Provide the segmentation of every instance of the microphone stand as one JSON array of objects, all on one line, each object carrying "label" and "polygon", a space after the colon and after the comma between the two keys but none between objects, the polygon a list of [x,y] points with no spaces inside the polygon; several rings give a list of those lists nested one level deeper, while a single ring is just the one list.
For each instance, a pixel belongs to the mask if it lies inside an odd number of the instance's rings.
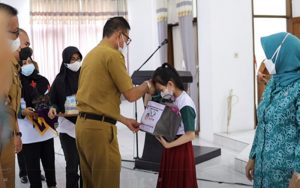
[{"label": "microphone stand", "polygon": [[133,72],[135,72],[140,70],[152,57],[163,45],[167,44],[167,41],[166,40],[160,44],[156,49],[145,61],[136,71]]},{"label": "microphone stand", "polygon": [[[138,72],[152,57],[162,46],[168,43],[167,39],[165,39],[155,50],[144,62],[137,70],[132,73],[135,74],[133,73]],[[136,157],[133,159],[139,159],[139,155],[138,142],[138,131],[136,134]],[[137,101],[135,101],[135,119],[137,122]]]}]

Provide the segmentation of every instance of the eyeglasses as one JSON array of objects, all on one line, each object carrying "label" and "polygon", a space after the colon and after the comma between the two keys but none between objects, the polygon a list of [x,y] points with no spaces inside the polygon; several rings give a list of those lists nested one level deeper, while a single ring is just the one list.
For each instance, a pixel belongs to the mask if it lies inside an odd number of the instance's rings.
[{"label": "eyeglasses", "polygon": [[20,33],[20,29],[18,27],[17,31],[7,31],[10,33],[16,35],[16,37],[18,37]]},{"label": "eyeglasses", "polygon": [[131,43],[132,39],[124,33],[122,31],[122,33],[127,39],[126,45],[129,45]]}]

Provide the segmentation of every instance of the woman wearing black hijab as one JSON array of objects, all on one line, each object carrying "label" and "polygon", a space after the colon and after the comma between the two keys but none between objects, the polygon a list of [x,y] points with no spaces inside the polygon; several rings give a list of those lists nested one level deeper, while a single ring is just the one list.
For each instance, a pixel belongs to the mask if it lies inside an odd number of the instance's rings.
[{"label": "woman wearing black hijab", "polygon": [[[19,170],[19,176],[22,184],[23,183],[28,183],[28,178],[26,164],[24,152],[22,149],[17,155]],[[19,53],[19,57],[20,59],[19,64],[21,68],[23,66],[23,62],[29,62],[33,63],[36,71],[39,72],[37,63],[33,61],[31,57],[33,53],[33,51],[30,47],[21,48],[21,49]],[[44,181],[45,181],[45,177],[41,174],[41,180]],[[21,79],[21,74],[20,77]],[[18,118],[20,118],[19,116]]]},{"label": "woman wearing black hijab", "polygon": [[31,188],[41,188],[42,186],[41,180],[40,161],[42,161],[48,187],[56,187],[55,168],[54,142],[53,138],[57,135],[54,129],[54,124],[55,120],[50,120],[47,115],[49,108],[49,97],[48,95],[50,87],[47,79],[39,74],[36,68],[31,60],[22,61],[21,74],[22,91],[21,106],[21,117],[18,121],[20,130],[22,132],[23,152],[25,156],[25,163],[27,168],[27,172]]},{"label": "woman wearing black hijab", "polygon": [[[80,71],[82,56],[79,50],[75,47],[70,46],[70,47],[65,48],[62,54],[63,60],[59,73],[56,77],[51,88],[50,99],[52,106],[50,110],[48,116],[53,119],[57,114],[67,114],[71,111],[65,108],[68,101],[76,101],[75,96],[77,92],[78,86],[78,82]],[[66,164],[66,188],[78,188],[78,184],[79,176],[78,174],[79,160],[78,152],[76,147],[75,134],[75,126],[77,115],[78,114],[74,114],[74,116],[70,115],[64,117],[60,116],[58,120],[59,125],[57,130],[60,134],[60,139],[65,158]],[[75,106],[75,104],[72,105]]]}]

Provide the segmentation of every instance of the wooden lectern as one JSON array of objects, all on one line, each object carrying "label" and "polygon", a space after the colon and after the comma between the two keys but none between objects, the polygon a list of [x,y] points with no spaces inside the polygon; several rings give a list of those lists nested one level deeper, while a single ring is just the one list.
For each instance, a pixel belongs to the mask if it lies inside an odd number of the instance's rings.
[{"label": "wooden lectern", "polygon": [[[155,171],[159,171],[160,161],[163,147],[156,138],[152,135],[148,133],[146,133],[143,154],[141,158],[137,157],[135,160],[135,168],[140,169]],[[221,155],[221,150],[220,148],[216,148],[200,146],[193,146],[196,165],[200,163]],[[145,80],[147,80],[151,79],[153,72],[154,71],[135,71],[132,76],[132,78],[133,84],[138,85],[142,84]],[[186,90],[188,87],[188,83],[190,83],[194,80],[190,72],[186,71],[178,71],[180,77],[185,86]]]}]

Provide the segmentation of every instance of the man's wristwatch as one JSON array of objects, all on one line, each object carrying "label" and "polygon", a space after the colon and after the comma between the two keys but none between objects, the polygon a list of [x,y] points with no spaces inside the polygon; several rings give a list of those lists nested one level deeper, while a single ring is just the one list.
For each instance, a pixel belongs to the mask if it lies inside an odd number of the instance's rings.
[{"label": "man's wristwatch", "polygon": [[17,136],[22,137],[22,133],[20,132],[15,132],[15,136]]}]

